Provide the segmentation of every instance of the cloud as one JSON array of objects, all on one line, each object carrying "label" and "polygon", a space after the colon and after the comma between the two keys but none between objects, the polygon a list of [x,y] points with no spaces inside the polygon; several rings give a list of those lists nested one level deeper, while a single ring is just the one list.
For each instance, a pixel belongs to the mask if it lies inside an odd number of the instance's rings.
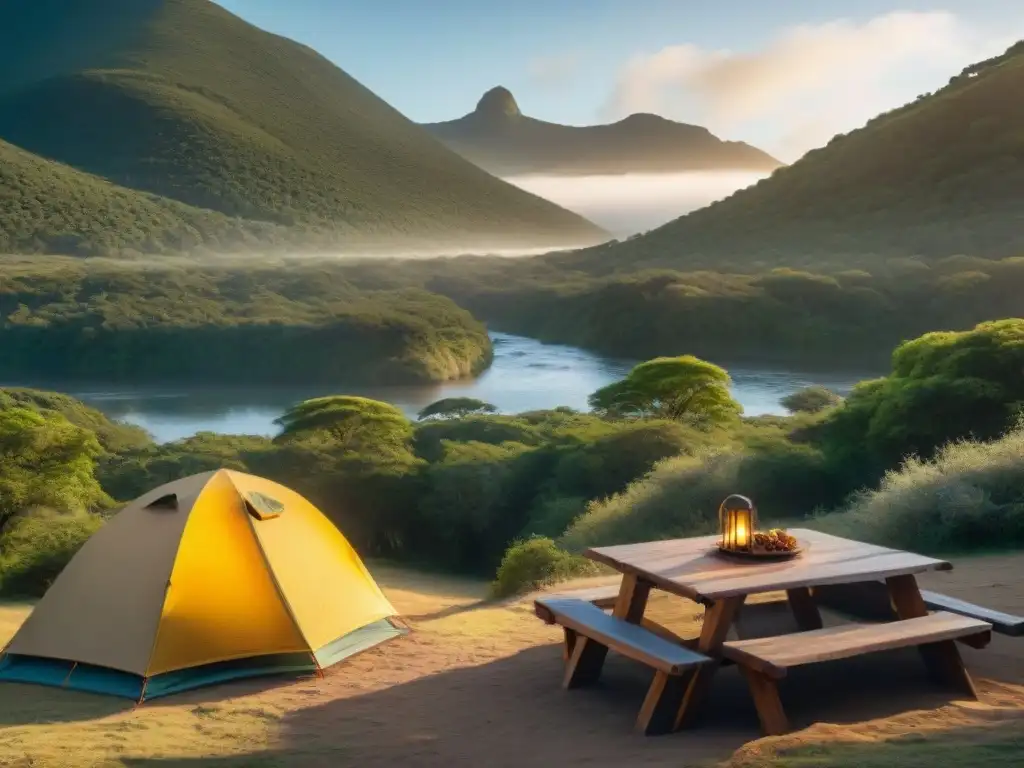
[{"label": "cloud", "polygon": [[983,38],[948,12],[893,12],[858,24],[847,20],[789,28],[759,50],[742,52],[705,49],[687,44],[668,47],[652,54],[635,56],[623,69],[605,108],[606,116],[613,119],[635,112],[648,111],[702,123],[720,132],[754,131],[773,135],[774,147],[797,155],[839,133],[857,126],[878,113],[914,99],[923,89],[939,86],[966,65],[1005,49],[1004,41]]},{"label": "cloud", "polygon": [[531,78],[539,84],[547,86],[561,85],[573,79],[579,71],[581,60],[580,53],[573,51],[548,56],[536,57],[529,62],[529,73]]}]

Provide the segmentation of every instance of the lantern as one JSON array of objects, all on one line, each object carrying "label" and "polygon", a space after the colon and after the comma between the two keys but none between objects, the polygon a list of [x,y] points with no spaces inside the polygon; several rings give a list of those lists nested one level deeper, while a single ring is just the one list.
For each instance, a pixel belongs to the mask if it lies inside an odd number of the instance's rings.
[{"label": "lantern", "polygon": [[734,494],[725,499],[721,504],[719,512],[721,536],[721,548],[728,550],[750,551],[756,524],[756,510],[752,501],[747,497]]}]

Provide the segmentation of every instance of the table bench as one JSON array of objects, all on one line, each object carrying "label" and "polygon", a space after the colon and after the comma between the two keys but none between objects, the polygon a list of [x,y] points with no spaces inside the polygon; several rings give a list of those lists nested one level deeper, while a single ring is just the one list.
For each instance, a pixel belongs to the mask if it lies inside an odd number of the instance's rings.
[{"label": "table bench", "polygon": [[[620,588],[619,584],[614,584],[566,591],[548,595],[535,601],[535,612],[537,616],[549,624],[557,624],[550,611],[545,607],[547,603],[554,600],[575,599],[594,605],[603,611],[613,609],[617,601]],[[685,646],[693,645],[693,641],[685,639],[658,623],[644,616],[639,623],[647,629],[668,641]],[[567,660],[572,650],[567,631],[565,645],[563,651]]]},{"label": "table bench", "polygon": [[[815,599],[822,605],[859,619],[885,621],[897,618],[892,607],[888,590],[883,582],[871,581],[861,583],[820,587],[814,590]],[[921,596],[926,607],[931,610],[944,611],[980,620],[992,624],[992,631],[998,634],[1015,637],[1024,636],[1024,618],[988,608],[932,591],[921,590]]]},{"label": "table bench", "polygon": [[989,623],[948,612],[936,612],[924,616],[885,623],[845,625],[773,637],[725,642],[721,654],[739,665],[748,682],[763,729],[769,736],[789,732],[789,724],[779,696],[777,682],[785,677],[789,668],[905,647],[920,647],[931,667],[940,669],[947,682],[955,684],[966,694],[976,698],[973,684],[960,659],[953,640],[970,639],[973,646],[982,647],[988,643],[992,627]]},{"label": "table bench", "polygon": [[652,668],[655,673],[636,721],[636,729],[647,735],[671,731],[685,691],[684,676],[688,671],[712,662],[711,658],[675,643],[642,626],[608,614],[592,602],[570,597],[558,596],[535,600],[535,612],[544,620],[564,627],[569,654],[562,686],[568,690],[595,682],[599,677],[604,660],[609,649]]}]

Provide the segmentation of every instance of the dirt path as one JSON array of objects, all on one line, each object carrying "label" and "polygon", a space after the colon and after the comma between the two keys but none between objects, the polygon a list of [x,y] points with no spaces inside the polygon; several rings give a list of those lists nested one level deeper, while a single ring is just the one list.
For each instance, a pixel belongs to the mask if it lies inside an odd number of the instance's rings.
[{"label": "dirt path", "polygon": [[[482,603],[485,585],[375,566],[372,571],[416,632],[331,669],[325,679],[247,681],[155,701],[135,710],[118,700],[30,686],[0,685],[0,766],[126,766],[220,768],[284,766],[634,766],[789,765],[786,756],[794,747],[822,758],[800,759],[799,766],[869,765],[873,748],[909,734],[918,741],[933,734],[978,740],[978,734],[1024,733],[1024,641],[997,637],[987,651],[964,651],[982,694],[980,702],[955,702],[929,686],[916,652],[899,652],[795,671],[782,690],[788,709],[800,731],[780,739],[759,739],[757,719],[743,682],[733,668],[720,673],[706,720],[698,730],[657,738],[634,736],[630,729],[649,679],[642,668],[612,656],[600,687],[567,693],[560,690],[560,632],[536,620],[527,601],[498,606]],[[1024,555],[964,561],[953,573],[927,577],[927,586],[1008,611],[1024,613]],[[677,600],[659,596],[651,605],[658,619],[683,633],[697,634],[696,611]],[[29,610],[26,606],[0,606],[0,643],[8,637]],[[836,762],[826,754],[842,741],[857,752],[851,762]]]}]

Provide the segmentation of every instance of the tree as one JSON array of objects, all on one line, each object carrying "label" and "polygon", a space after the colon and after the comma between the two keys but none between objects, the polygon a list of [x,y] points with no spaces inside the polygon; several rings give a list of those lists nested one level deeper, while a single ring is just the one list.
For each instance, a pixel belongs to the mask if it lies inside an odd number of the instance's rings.
[{"label": "tree", "polygon": [[412,432],[412,425],[403,413],[393,405],[372,399],[354,396],[327,396],[304,401],[291,408],[274,422],[282,427],[282,432],[275,438],[275,442],[286,442],[304,439],[320,439],[345,452],[352,452],[384,457],[397,451],[406,451]]},{"label": "tree", "polygon": [[844,400],[841,396],[825,387],[820,385],[813,385],[790,394],[781,400],[781,405],[791,413],[817,413],[840,404]]},{"label": "tree", "polygon": [[450,398],[444,398],[428,405],[418,412],[418,420],[424,420],[433,418],[440,419],[463,418],[470,415],[479,415],[496,413],[497,409],[494,405],[478,399],[466,397],[454,397]]},{"label": "tree", "polygon": [[713,364],[688,355],[680,357],[661,357],[639,364],[623,379],[594,392],[589,399],[590,406],[599,413],[610,416],[625,417],[657,417],[707,426],[726,423],[736,418],[741,411],[741,407],[732,397],[730,391],[731,380],[725,370]]},{"label": "tree", "polygon": [[899,346],[894,353],[892,371],[888,376],[859,384],[821,426],[820,434],[831,454],[844,461],[858,459],[880,470],[891,468],[909,454],[928,459],[947,442],[968,438],[985,441],[1000,437],[1015,425],[1024,406],[1024,319],[1012,319],[980,324],[970,331],[929,333]]},{"label": "tree", "polygon": [[93,432],[75,426],[62,416],[53,412],[40,413],[22,408],[0,409],[0,532],[15,515],[35,507],[48,507],[60,512],[85,511],[109,503],[109,497],[104,493],[94,475],[96,460],[103,451]]}]

